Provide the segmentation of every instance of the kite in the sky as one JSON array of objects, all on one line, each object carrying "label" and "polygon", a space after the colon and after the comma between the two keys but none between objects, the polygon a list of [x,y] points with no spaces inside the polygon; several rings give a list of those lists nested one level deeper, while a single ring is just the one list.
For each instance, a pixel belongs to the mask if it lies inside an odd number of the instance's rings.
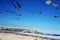
[{"label": "kite in the sky", "polygon": [[51,4],[53,5],[55,10],[59,10],[59,7],[58,6],[60,5],[56,4]]},{"label": "kite in the sky", "polygon": [[51,4],[55,7],[60,6],[57,4]]},{"label": "kite in the sky", "polygon": [[[58,4],[52,3],[52,0],[47,0],[45,2],[47,5],[50,5],[51,4],[54,7],[55,10],[59,10],[59,5]],[[58,0],[58,1],[60,1]],[[56,0],[57,1],[57,0]]]},{"label": "kite in the sky", "polygon": [[13,0],[10,0],[10,3],[15,7],[13,8],[17,8],[16,5],[15,5]]},{"label": "kite in the sky", "polygon": [[18,7],[17,8],[18,10],[21,9],[21,5],[16,1],[16,3]]},{"label": "kite in the sky", "polygon": [[33,13],[31,14],[35,14],[36,13],[40,15],[41,13],[42,15],[42,12],[38,10],[34,9],[31,11],[29,11]]},{"label": "kite in the sky", "polygon": [[54,18],[56,18],[60,17],[60,16],[54,16]]},{"label": "kite in the sky", "polygon": [[43,13],[39,10],[35,10],[36,13],[40,15],[41,14]]},{"label": "kite in the sky", "polygon": [[48,5],[50,5],[52,3],[51,0],[47,0],[44,2]]},{"label": "kite in the sky", "polygon": [[16,9],[20,10],[21,8],[21,4],[16,1],[17,0],[10,0],[10,2],[14,7]]}]

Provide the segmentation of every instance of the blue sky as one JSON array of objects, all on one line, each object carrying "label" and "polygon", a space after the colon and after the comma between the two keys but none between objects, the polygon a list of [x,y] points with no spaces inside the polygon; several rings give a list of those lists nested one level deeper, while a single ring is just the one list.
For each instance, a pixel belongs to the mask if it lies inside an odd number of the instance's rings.
[{"label": "blue sky", "polygon": [[[60,17],[56,18],[54,18],[55,15],[60,16],[60,10],[55,10],[55,8],[54,10],[55,6],[51,4],[57,4],[58,6],[59,7],[60,7],[59,3],[60,5],[60,3],[55,0],[52,0],[52,3],[49,5],[48,6],[45,2],[47,1],[45,0],[17,0],[21,5],[21,9],[19,10],[15,9],[11,3],[10,4],[9,0],[0,0],[0,10],[4,11],[2,12],[4,13],[0,14],[0,25],[3,25],[5,27],[13,27],[11,26],[16,27],[22,28],[26,29],[24,28],[28,29],[35,30],[45,33],[49,33],[60,34]],[[9,12],[4,12],[5,10],[14,11],[17,13],[15,14],[21,14],[21,17],[18,17],[21,19],[18,19],[20,20],[14,19],[18,16],[14,14],[13,16],[13,13]],[[39,14],[39,12],[42,12],[42,14]],[[33,13],[34,13],[34,14],[33,15]]]}]

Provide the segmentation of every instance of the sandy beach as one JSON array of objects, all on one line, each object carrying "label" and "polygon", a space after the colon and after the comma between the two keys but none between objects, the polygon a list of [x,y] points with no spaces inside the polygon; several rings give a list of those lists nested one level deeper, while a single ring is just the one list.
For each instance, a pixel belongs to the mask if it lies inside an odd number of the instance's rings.
[{"label": "sandy beach", "polygon": [[37,37],[27,36],[14,34],[8,33],[0,33],[0,40],[48,40],[46,39],[45,39]]}]

